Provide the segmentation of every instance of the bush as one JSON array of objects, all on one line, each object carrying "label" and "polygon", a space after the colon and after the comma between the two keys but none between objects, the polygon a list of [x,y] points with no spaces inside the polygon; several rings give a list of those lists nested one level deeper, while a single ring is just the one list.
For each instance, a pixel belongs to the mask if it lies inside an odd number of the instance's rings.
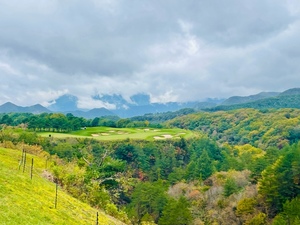
[{"label": "bush", "polygon": [[267,218],[266,214],[262,213],[257,214],[255,217],[254,217],[248,221],[245,222],[245,225],[263,225],[267,224]]},{"label": "bush", "polygon": [[253,213],[255,205],[257,204],[257,201],[255,199],[251,198],[245,198],[241,200],[240,200],[237,205],[236,215],[238,215],[239,216]]},{"label": "bush", "polygon": [[233,194],[238,192],[239,190],[239,188],[237,184],[233,178],[227,178],[224,185],[224,190],[223,195],[226,197],[228,197]]}]

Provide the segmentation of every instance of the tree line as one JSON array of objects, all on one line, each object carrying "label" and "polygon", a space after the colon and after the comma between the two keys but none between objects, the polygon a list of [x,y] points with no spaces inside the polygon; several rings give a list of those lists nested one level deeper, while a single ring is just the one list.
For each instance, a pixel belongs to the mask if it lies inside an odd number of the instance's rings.
[{"label": "tree line", "polygon": [[142,121],[138,121],[131,119],[122,119],[116,116],[112,116],[96,117],[93,119],[88,119],[81,117],[76,117],[70,113],[65,114],[61,113],[43,113],[38,115],[29,113],[10,113],[6,114],[0,114],[0,124],[4,125],[13,126],[18,126],[22,125],[31,130],[36,131],[43,131],[64,132],[68,132],[72,131],[79,130],[85,127],[92,127],[101,126],[123,128],[128,127],[132,128],[137,127],[149,127],[158,128],[162,127],[161,124],[150,123],[146,120]]}]

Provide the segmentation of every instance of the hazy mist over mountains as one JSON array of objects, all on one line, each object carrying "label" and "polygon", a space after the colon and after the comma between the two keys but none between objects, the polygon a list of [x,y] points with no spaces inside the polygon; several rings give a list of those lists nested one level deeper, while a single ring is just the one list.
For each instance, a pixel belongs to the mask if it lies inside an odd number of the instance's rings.
[{"label": "hazy mist over mountains", "polygon": [[298,97],[300,100],[300,88],[295,88],[280,92],[262,92],[255,95],[245,96],[233,96],[227,99],[219,99],[207,98],[206,101],[180,102],[154,103],[150,103],[150,96],[144,93],[140,94],[136,94],[132,96],[127,100],[122,96],[117,94],[109,95],[97,95],[93,96],[93,99],[109,106],[108,108],[103,107],[90,109],[78,108],[78,97],[71,95],[63,95],[56,99],[50,102],[47,108],[39,104],[28,107],[21,107],[9,102],[0,106],[0,113],[19,112],[25,112],[38,114],[44,112],[54,112],[71,113],[75,116],[90,118],[105,116],[118,116],[122,118],[126,118],[136,116],[152,113],[159,113],[171,111],[176,111],[185,108],[191,108],[195,110],[224,110],[247,107],[254,108],[260,107],[265,108],[272,108],[285,107],[298,108]]}]

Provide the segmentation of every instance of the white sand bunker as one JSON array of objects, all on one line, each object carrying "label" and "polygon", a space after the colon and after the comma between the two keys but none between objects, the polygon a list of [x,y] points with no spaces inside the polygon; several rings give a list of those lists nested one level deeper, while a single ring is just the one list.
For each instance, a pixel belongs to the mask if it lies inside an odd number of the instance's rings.
[{"label": "white sand bunker", "polygon": [[96,137],[100,136],[98,135],[100,134],[91,134],[91,136]]},{"label": "white sand bunker", "polygon": [[165,135],[161,135],[165,138],[168,139],[174,137],[172,135],[167,134]]},{"label": "white sand bunker", "polygon": [[164,134],[166,135],[156,136],[152,137],[157,140],[164,139],[168,139],[173,138],[173,136],[169,134]]},{"label": "white sand bunker", "polygon": [[153,138],[156,140],[166,139],[164,137],[154,136]]},{"label": "white sand bunker", "polygon": [[102,136],[107,136],[111,134],[105,133],[101,133]]},{"label": "white sand bunker", "polygon": [[108,132],[112,133],[116,131],[111,130]]},{"label": "white sand bunker", "polygon": [[151,129],[144,129],[144,131],[149,131]]}]

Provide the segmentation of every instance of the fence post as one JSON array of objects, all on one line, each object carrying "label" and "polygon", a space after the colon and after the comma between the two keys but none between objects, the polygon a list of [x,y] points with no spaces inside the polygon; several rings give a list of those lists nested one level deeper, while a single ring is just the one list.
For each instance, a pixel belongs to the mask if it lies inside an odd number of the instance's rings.
[{"label": "fence post", "polygon": [[55,201],[55,210],[57,208],[57,204],[58,192],[58,184],[56,180],[56,188]]},{"label": "fence post", "polygon": [[22,155],[19,165],[19,171],[23,163],[24,155],[24,147],[22,150]]},{"label": "fence post", "polygon": [[33,173],[33,169],[34,159],[32,157],[31,168],[31,175],[30,176],[32,181]]},{"label": "fence post", "polygon": [[98,225],[98,213],[97,211],[96,218],[96,225]]},{"label": "fence post", "polygon": [[26,162],[26,156],[27,154],[25,150],[24,156],[23,169],[23,174],[25,172]]}]

